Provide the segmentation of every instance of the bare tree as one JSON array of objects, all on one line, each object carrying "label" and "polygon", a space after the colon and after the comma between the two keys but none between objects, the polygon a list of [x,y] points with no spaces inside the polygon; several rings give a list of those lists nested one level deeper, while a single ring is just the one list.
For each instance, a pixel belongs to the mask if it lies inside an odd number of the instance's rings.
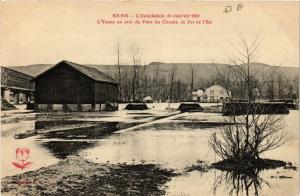
[{"label": "bare tree", "polygon": [[286,97],[290,98],[291,99],[299,99],[299,76],[295,76],[295,77],[289,79],[288,83],[287,84],[287,90]]},{"label": "bare tree", "polygon": [[116,49],[115,47],[117,58],[117,62],[118,76],[118,80],[119,86],[118,97],[120,101],[122,98],[122,74],[121,76],[122,72],[122,67],[120,63],[120,44],[118,41],[116,44]]},{"label": "bare tree", "polygon": [[[266,86],[266,90],[265,92],[266,98],[270,100],[274,100],[276,96],[276,88],[275,90],[276,83],[278,79],[282,74],[280,67],[274,66],[272,66],[267,76],[264,80],[264,85]],[[280,93],[281,92],[278,92],[278,96]]]},{"label": "bare tree", "polygon": [[176,76],[177,71],[177,67],[176,65],[172,65],[171,70],[169,75],[170,83],[170,88],[169,97],[169,101],[173,102],[174,100],[174,84]]},{"label": "bare tree", "polygon": [[179,79],[177,79],[176,84],[176,94],[175,99],[176,101],[180,101],[182,99],[182,95],[185,94],[181,91],[183,90],[182,85],[183,87],[181,80]]},{"label": "bare tree", "polygon": [[140,63],[141,61],[139,57],[138,63],[139,62],[137,66],[136,67],[136,86],[138,99],[141,100],[142,98],[143,91],[142,87],[143,89],[143,83],[145,82],[144,80],[144,76],[143,78],[144,74],[143,71],[145,70],[145,66]]},{"label": "bare tree", "polygon": [[123,89],[124,101],[129,101],[131,98],[131,90],[130,73],[129,66],[124,66],[123,69],[122,79],[123,83],[122,85]]},{"label": "bare tree", "polygon": [[156,67],[155,82],[155,98],[157,101],[157,102],[161,101],[161,86],[160,71],[160,63],[158,60]]},{"label": "bare tree", "polygon": [[[251,74],[251,65],[255,63],[258,52],[258,49],[260,45],[259,36],[257,36],[253,41],[249,43],[242,34],[238,34],[239,38],[239,43],[238,47],[234,47],[235,51],[237,51],[238,55],[227,55],[230,61],[233,65],[232,70],[236,75],[241,77],[246,89],[247,101],[248,105],[245,109],[245,115],[239,116],[234,115],[229,116],[227,120],[235,126],[228,126],[221,128],[219,133],[214,133],[209,140],[210,146],[218,156],[224,160],[229,160],[238,165],[245,167],[255,164],[258,161],[260,161],[260,154],[266,151],[275,149],[282,145],[285,141],[285,135],[282,130],[283,128],[282,117],[274,115],[261,115],[260,110],[253,102],[256,99],[253,90],[256,84],[255,74]],[[254,107],[254,113],[253,110],[253,105]]]},{"label": "bare tree", "polygon": [[131,47],[131,54],[133,65],[132,83],[132,88],[131,86],[132,94],[131,92],[133,102],[136,98],[136,87],[138,79],[139,70],[140,62],[140,58],[139,56],[140,50],[137,46],[133,45]]},{"label": "bare tree", "polygon": [[235,125],[231,126],[226,126],[221,128],[220,133],[220,138],[215,132],[212,136],[209,141],[211,147],[217,155],[223,159],[231,160],[236,161],[242,165],[247,163],[251,164],[253,160],[259,160],[261,154],[267,151],[275,149],[281,146],[285,141],[285,134],[281,129],[285,126],[282,122],[282,116],[253,114],[252,115],[234,116],[228,119],[227,123]]}]

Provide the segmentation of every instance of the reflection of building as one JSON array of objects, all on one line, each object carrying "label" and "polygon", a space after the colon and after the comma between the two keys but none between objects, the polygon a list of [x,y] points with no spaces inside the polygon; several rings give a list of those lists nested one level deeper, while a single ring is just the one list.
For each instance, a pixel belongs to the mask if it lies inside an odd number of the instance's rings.
[{"label": "reflection of building", "polygon": [[221,85],[216,84],[214,85],[202,90],[197,90],[193,91],[193,100],[197,100],[199,102],[221,102],[229,100],[231,96],[231,91],[228,90],[221,86]]},{"label": "reflection of building", "polygon": [[25,103],[31,100],[33,96],[34,88],[34,84],[30,80],[34,78],[33,77],[23,73],[5,67],[1,67],[1,97],[2,97],[7,101],[15,104],[19,104],[21,102]]},{"label": "reflection of building", "polygon": [[118,84],[114,79],[95,68],[89,67],[66,61],[62,61],[35,77],[35,101],[37,110],[56,111],[54,110],[63,111],[96,111],[110,109],[116,109],[118,97]]}]

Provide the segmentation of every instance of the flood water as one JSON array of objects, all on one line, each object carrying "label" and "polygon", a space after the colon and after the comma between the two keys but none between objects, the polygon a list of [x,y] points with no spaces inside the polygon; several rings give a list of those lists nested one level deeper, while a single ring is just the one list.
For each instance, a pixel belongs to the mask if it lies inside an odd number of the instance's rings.
[{"label": "flood water", "polygon": [[[219,160],[208,146],[208,139],[213,132],[217,131],[224,121],[222,115],[215,113],[204,113],[200,112],[177,114],[173,116],[165,111],[165,106],[156,106],[146,111],[127,111],[121,110],[114,113],[93,114],[65,115],[64,119],[70,120],[69,124],[64,126],[73,128],[84,121],[97,124],[111,122],[115,129],[111,128],[109,134],[99,136],[95,131],[88,134],[84,131],[68,132],[60,130],[18,140],[13,138],[14,134],[27,130],[39,128],[45,128],[45,123],[39,123],[46,118],[42,117],[35,119],[21,120],[22,123],[7,123],[2,130],[2,145],[1,154],[5,156],[1,159],[2,169],[2,177],[32,170],[51,165],[68,156],[76,154],[93,162],[104,163],[108,162],[118,164],[126,162],[127,164],[148,163],[158,164],[163,167],[172,169],[181,174],[171,179],[166,185],[168,195],[252,195],[298,195],[298,171],[280,168],[273,170],[254,171],[247,175],[224,172],[213,169],[206,171],[197,171],[185,172],[185,168],[194,164],[199,160],[203,161],[209,164]],[[292,110],[284,119],[286,124],[287,142],[279,148],[264,154],[263,158],[277,159],[290,162],[298,167],[299,163],[299,111]],[[23,171],[16,170],[11,163],[15,158],[15,147],[27,147],[31,149],[30,159],[33,163],[31,168]],[[48,126],[61,127],[61,124],[49,122]],[[139,126],[135,129],[126,129],[144,123],[146,126]]]},{"label": "flood water", "polygon": [[[35,113],[24,110],[24,106],[18,110],[1,112],[1,144],[4,148],[1,148],[1,177],[9,176],[34,170],[54,164],[70,155],[75,155],[84,149],[91,148],[99,144],[105,138],[117,131],[162,118],[171,114],[165,111],[165,105],[154,108],[151,105],[151,110],[139,111],[132,111],[122,110],[126,106],[121,104],[121,110],[114,112],[58,113]],[[30,157],[28,161],[34,162],[30,167],[23,170],[17,168],[11,163],[17,161],[15,151],[18,148],[25,148],[30,149]],[[15,134],[23,133],[29,130],[36,130],[40,132],[39,135],[21,139],[14,139]]]}]

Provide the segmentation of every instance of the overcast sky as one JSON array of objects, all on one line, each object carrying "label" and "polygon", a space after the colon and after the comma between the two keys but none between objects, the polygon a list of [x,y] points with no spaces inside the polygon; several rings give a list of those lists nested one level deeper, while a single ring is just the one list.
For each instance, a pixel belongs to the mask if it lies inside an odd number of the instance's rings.
[{"label": "overcast sky", "polygon": [[[142,63],[149,63],[153,61],[172,62],[213,62],[228,63],[224,53],[233,50],[230,41],[235,42],[237,38],[236,30],[242,32],[248,40],[252,40],[261,31],[262,44],[260,48],[259,61],[267,64],[299,67],[299,2],[272,2],[256,3],[244,2],[241,10],[236,11],[237,2],[224,2],[214,3],[210,2],[200,3],[165,2],[161,3],[135,3],[131,2],[123,3],[101,2],[37,3],[27,3],[5,2],[0,4],[0,65],[9,66],[36,64],[54,64],[64,59],[83,64],[116,64],[115,46],[117,41],[120,41],[121,55],[121,63],[132,64],[129,50],[130,46],[135,45],[141,49]],[[133,16],[138,13],[177,14],[188,14],[195,13],[200,14],[201,18],[207,18],[213,22],[209,25],[105,25],[97,24],[97,19],[111,19],[113,13],[127,13]],[[232,5],[232,13],[223,13],[224,7]]]}]

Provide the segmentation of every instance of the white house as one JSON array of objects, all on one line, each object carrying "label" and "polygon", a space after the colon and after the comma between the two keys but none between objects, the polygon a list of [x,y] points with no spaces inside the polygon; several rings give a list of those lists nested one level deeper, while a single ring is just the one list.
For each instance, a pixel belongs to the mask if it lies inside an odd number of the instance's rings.
[{"label": "white house", "polygon": [[221,102],[229,100],[231,96],[231,91],[230,91],[226,89],[223,86],[216,84],[213,85],[203,90],[201,90],[193,91],[193,100],[200,102]]}]

